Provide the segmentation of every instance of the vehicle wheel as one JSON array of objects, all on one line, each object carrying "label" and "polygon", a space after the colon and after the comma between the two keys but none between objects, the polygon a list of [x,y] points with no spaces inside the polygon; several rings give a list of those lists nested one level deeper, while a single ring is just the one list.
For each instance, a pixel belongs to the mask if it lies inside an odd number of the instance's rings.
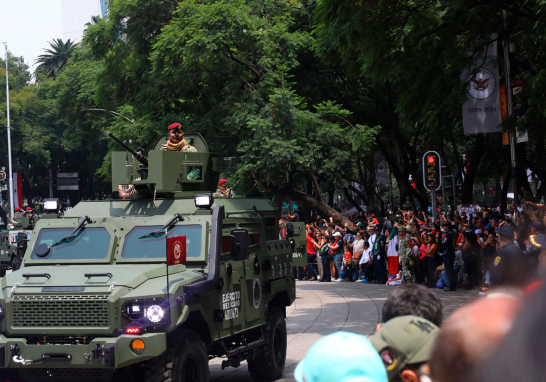
[{"label": "vehicle wheel", "polygon": [[0,277],[4,277],[6,274],[6,269],[0,269]]},{"label": "vehicle wheel", "polygon": [[12,272],[13,272],[17,271],[20,267],[21,263],[18,257],[19,256],[13,255],[12,257],[11,264]]},{"label": "vehicle wheel", "polygon": [[208,358],[205,347],[200,337],[194,331],[184,329],[169,334],[167,351],[157,358],[148,361],[146,372],[146,382],[209,382],[209,375]]},{"label": "vehicle wheel", "polygon": [[286,358],[287,346],[287,337],[286,322],[282,310],[277,306],[270,306],[268,316],[267,323],[264,330],[264,334],[265,346],[262,352],[253,358],[248,360],[248,366],[251,377],[258,381],[273,381],[282,377]]}]

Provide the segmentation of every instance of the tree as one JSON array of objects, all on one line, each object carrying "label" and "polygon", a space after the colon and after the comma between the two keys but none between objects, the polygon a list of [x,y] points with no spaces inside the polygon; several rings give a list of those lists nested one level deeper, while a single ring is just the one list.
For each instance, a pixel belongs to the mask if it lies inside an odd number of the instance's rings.
[{"label": "tree", "polygon": [[91,17],[91,22],[86,23],[85,26],[88,27],[92,25],[97,25],[99,24],[101,19],[100,15],[96,15]]},{"label": "tree", "polygon": [[40,63],[36,69],[37,72],[43,72],[47,78],[56,78],[66,65],[75,48],[76,44],[71,41],[70,39],[65,42],[60,39],[56,39],[51,42],[49,42],[51,49],[43,49],[48,53],[40,56],[35,61],[35,63]]}]

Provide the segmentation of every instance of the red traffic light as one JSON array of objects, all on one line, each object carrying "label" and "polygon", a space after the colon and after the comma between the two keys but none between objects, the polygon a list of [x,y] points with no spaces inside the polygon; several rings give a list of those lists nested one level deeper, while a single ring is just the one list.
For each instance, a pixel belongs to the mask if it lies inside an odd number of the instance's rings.
[{"label": "red traffic light", "polygon": [[429,156],[427,157],[427,161],[429,164],[433,164],[435,161],[435,157],[433,156]]}]

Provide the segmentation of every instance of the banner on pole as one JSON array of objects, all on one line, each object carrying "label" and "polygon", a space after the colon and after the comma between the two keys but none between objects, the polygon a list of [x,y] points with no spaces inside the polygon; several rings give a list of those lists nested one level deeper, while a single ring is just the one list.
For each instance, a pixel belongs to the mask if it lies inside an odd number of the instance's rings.
[{"label": "banner on pole", "polygon": [[22,188],[21,173],[12,173],[13,181],[13,190],[14,208],[23,208],[23,201]]},{"label": "banner on pole", "polygon": [[[462,77],[463,81],[468,84],[467,93],[467,102],[464,103],[462,109],[463,115],[464,133],[468,134],[491,133],[500,132],[501,114],[499,87],[499,77],[497,59],[497,42],[495,41],[488,46],[483,53],[478,55],[472,67]],[[498,35],[494,34],[491,39],[495,39]]]},{"label": "banner on pole", "polygon": [[180,264],[184,264],[186,261],[186,236],[177,236],[175,237],[171,237],[167,238],[168,265],[168,266]]}]

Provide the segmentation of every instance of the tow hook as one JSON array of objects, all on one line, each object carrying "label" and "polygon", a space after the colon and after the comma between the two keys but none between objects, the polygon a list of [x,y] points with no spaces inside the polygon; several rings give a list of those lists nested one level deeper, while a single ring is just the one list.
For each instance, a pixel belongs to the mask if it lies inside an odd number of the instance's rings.
[{"label": "tow hook", "polygon": [[100,345],[98,343],[92,350],[91,352],[93,361],[98,362],[100,362],[102,358],[102,349]]},{"label": "tow hook", "polygon": [[16,345],[11,345],[10,350],[12,358],[15,363],[19,363],[25,366],[51,359],[58,360],[71,360],[71,354],[44,354],[41,358],[34,360],[27,360],[20,356],[20,348]]}]

